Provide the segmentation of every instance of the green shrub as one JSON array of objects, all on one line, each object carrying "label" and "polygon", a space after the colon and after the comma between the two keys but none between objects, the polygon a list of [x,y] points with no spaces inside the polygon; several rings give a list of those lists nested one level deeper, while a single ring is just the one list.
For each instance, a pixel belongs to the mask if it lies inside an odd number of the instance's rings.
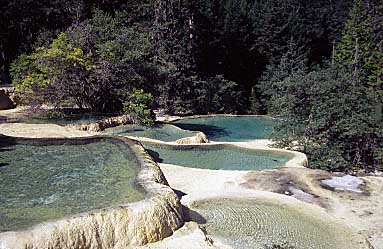
[{"label": "green shrub", "polygon": [[65,107],[77,107],[97,112],[111,112],[122,111],[122,104],[126,92],[130,91],[136,87],[142,88],[145,83],[145,79],[141,72],[146,63],[146,59],[151,49],[148,33],[137,31],[125,25],[120,18],[116,18],[97,10],[92,18],[81,23],[75,23],[63,33],[58,35],[49,46],[36,48],[32,54],[20,56],[12,65],[11,72],[13,83],[24,98],[24,102],[30,105],[40,105],[47,104],[57,109]]},{"label": "green shrub", "polygon": [[134,89],[130,94],[129,92],[127,100],[123,104],[123,109],[125,113],[131,117],[134,121],[136,123],[150,126],[154,124],[154,116],[152,111],[150,107],[153,101],[153,97],[151,93],[146,93],[141,89]]}]

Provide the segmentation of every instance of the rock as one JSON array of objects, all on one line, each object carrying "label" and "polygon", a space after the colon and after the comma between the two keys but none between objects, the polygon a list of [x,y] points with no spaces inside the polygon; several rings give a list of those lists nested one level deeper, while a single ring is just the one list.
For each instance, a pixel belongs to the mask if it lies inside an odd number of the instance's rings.
[{"label": "rock", "polygon": [[78,130],[85,131],[98,132],[102,131],[101,127],[99,123],[90,123],[88,124],[71,125],[67,125],[70,127],[74,128]]},{"label": "rock", "polygon": [[21,99],[19,95],[17,93],[14,86],[9,85],[4,86],[0,87],[0,91],[4,91],[5,93],[10,99],[14,104],[14,105],[18,105],[21,104]]},{"label": "rock", "polygon": [[291,186],[288,187],[290,194],[288,194],[299,200],[311,203],[313,203],[315,199],[315,196],[309,193],[307,193],[301,189]]},{"label": "rock", "polygon": [[364,184],[363,180],[357,177],[349,175],[344,175],[346,176],[337,177],[333,177],[330,179],[322,180],[321,183],[326,187],[328,187],[335,190],[342,191],[350,192],[362,194],[361,193],[365,192],[358,187],[361,187],[359,186]]},{"label": "rock", "polygon": [[133,119],[131,119],[129,115],[120,115],[122,116],[118,116],[104,119],[96,121],[97,122],[84,124],[69,125],[67,126],[80,130],[84,131],[99,132],[104,130],[108,128],[114,127],[127,124],[131,124],[133,123]]},{"label": "rock", "polygon": [[15,107],[15,105],[8,95],[6,94],[5,90],[0,90],[0,110],[2,110],[11,109]]},{"label": "rock", "polygon": [[176,140],[177,145],[178,144],[194,144],[205,143],[209,143],[209,142],[206,136],[203,132],[199,132],[195,135],[196,136],[183,138]]},{"label": "rock", "polygon": [[374,176],[381,176],[379,177],[383,176],[383,172],[381,171],[376,170],[373,172],[371,172],[367,175]]}]

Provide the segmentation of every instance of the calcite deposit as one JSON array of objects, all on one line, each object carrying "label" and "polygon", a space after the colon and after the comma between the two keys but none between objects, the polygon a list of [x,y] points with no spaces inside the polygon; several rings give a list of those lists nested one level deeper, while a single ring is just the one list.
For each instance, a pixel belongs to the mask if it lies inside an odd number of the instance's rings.
[{"label": "calcite deposit", "polygon": [[133,203],[128,203],[119,207],[109,208],[85,213],[57,221],[47,222],[34,227],[28,230],[7,232],[0,234],[0,249],[17,249],[58,248],[62,249],[67,248],[95,248],[100,249],[105,248],[128,248],[132,246],[137,246],[158,241],[169,236],[184,223],[180,202],[178,197],[167,185],[166,179],[157,165],[145,151],[140,143],[126,138],[121,137],[119,138],[129,145],[137,155],[137,159],[140,163],[142,167],[137,180],[139,185],[142,186],[147,193],[147,199]]},{"label": "calcite deposit", "polygon": [[128,115],[119,115],[121,116],[112,117],[99,120],[95,122],[84,124],[80,124],[68,125],[68,127],[71,127],[82,131],[99,132],[105,130],[105,129],[128,124],[132,124],[134,123],[132,118]]},{"label": "calcite deposit", "polygon": [[195,135],[196,136],[183,138],[176,140],[177,145],[178,144],[196,144],[205,143],[209,143],[209,141],[206,136],[203,132],[199,132]]}]

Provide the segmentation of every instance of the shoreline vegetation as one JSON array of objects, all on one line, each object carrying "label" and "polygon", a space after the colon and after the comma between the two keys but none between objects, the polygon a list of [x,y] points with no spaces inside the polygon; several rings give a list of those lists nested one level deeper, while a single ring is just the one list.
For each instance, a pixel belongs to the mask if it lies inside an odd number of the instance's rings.
[{"label": "shoreline vegetation", "polygon": [[[309,4],[294,0],[283,1],[275,0],[245,0],[240,3],[230,0],[213,1],[209,0],[178,2],[160,0],[125,3],[104,1],[98,4],[79,1],[78,5],[68,0],[68,5],[78,6],[77,19],[72,19],[73,11],[58,5],[52,9],[66,13],[60,27],[53,28],[43,21],[44,30],[31,26],[30,34],[13,26],[19,22],[12,1],[4,7],[7,27],[10,33],[32,38],[14,44],[16,50],[7,51],[7,59],[2,76],[5,82],[13,84],[20,104],[36,107],[46,105],[54,107],[51,115],[60,116],[62,108],[75,108],[92,112],[110,112],[128,116],[132,124],[154,125],[154,110],[161,109],[168,115],[229,114],[257,114],[273,116],[283,121],[275,126],[278,135],[273,138],[279,147],[297,149],[309,156],[309,167],[334,171],[353,172],[358,171],[371,172],[383,170],[383,129],[382,125],[383,89],[383,30],[380,24],[383,13],[383,4],[377,0],[342,0],[334,4],[324,0]],[[28,4],[19,7],[29,15]],[[44,2],[35,6],[44,10]],[[104,128],[100,125],[91,129],[100,130]],[[5,40],[11,46],[11,36]],[[290,13],[296,13],[293,18]]]}]

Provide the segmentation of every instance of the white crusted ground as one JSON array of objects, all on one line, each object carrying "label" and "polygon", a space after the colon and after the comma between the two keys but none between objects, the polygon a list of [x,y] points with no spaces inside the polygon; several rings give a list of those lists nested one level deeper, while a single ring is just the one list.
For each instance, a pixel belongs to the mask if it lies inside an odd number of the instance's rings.
[{"label": "white crusted ground", "polygon": [[344,175],[346,176],[335,176],[329,179],[322,180],[321,182],[325,185],[336,190],[341,191],[351,192],[358,193],[363,193],[363,191],[360,187],[364,182],[363,180],[357,177],[349,175]]},{"label": "white crusted ground", "polygon": [[[181,200],[184,205],[188,205],[197,200],[215,197],[239,197],[268,199],[288,203],[313,214],[346,226],[357,233],[352,239],[360,242],[360,248],[366,248],[383,249],[383,178],[370,176],[360,178],[366,183],[365,189],[369,192],[369,196],[355,193],[340,193],[325,189],[321,186],[319,178],[324,172],[301,167],[306,163],[305,155],[296,152],[294,159],[289,161],[286,169],[274,170],[282,175],[294,175],[297,186],[293,187],[296,197],[271,192],[266,184],[279,185],[278,179],[260,184],[258,176],[263,176],[261,172],[229,171],[216,171],[181,167],[172,165],[162,164],[160,166],[171,187],[186,194]],[[189,222],[171,236],[161,241],[136,248],[145,249],[195,249],[220,248],[225,249],[229,248],[218,241],[210,239],[194,222]],[[59,137],[88,136],[93,134],[53,125],[0,124],[0,133],[12,136],[39,137]],[[259,140],[246,143],[237,143],[237,145],[261,149],[269,149],[270,140]],[[309,196],[305,194],[313,194],[323,202],[305,203],[304,197],[299,200],[298,196]],[[0,110],[0,117],[8,114]],[[365,238],[371,246],[369,247],[366,243]],[[308,189],[309,193],[304,192]]]}]

